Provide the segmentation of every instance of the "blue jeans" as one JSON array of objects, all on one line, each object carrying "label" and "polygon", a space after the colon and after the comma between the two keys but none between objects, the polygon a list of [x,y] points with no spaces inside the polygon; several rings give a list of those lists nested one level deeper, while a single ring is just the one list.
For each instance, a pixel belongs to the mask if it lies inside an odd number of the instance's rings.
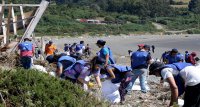
[{"label": "blue jeans", "polygon": [[147,91],[145,82],[146,80],[147,73],[147,69],[143,68],[141,69],[135,69],[132,71],[134,75],[133,76],[131,81],[128,85],[126,89],[129,93],[131,91],[136,79],[139,77],[140,84],[141,90],[142,92],[146,93]]},{"label": "blue jeans", "polygon": [[27,69],[31,68],[32,63],[31,58],[33,57],[29,56],[25,56],[21,57],[21,63],[24,69]]}]

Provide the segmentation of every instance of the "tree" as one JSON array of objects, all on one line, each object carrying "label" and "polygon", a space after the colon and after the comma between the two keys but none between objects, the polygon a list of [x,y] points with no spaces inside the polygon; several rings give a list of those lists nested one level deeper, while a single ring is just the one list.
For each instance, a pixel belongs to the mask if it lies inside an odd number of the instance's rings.
[{"label": "tree", "polygon": [[191,11],[197,14],[200,14],[200,0],[191,0],[189,3],[188,8],[189,6],[189,11]]}]

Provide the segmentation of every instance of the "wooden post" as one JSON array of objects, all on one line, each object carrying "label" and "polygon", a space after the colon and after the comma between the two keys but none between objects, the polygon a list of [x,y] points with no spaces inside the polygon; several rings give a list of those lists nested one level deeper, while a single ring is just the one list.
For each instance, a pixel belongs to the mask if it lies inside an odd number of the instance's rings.
[{"label": "wooden post", "polygon": [[[4,26],[2,26],[4,38],[4,44],[6,44],[7,37],[6,34],[6,29],[5,22],[3,20],[2,25]],[[4,19],[4,15],[1,17]]]},{"label": "wooden post", "polygon": [[9,41],[9,37],[10,29],[10,25],[11,17],[12,7],[10,5],[9,10],[8,17],[7,26],[6,39],[6,43],[10,42]]},{"label": "wooden post", "polygon": [[[4,6],[0,6],[0,32],[3,32],[4,39],[3,40],[3,46],[6,42],[6,37],[5,30],[5,26],[1,26],[4,24],[4,19],[3,21],[4,17]],[[2,0],[2,4],[5,4],[5,2],[6,1]]]},{"label": "wooden post", "polygon": [[3,19],[3,15],[4,7],[3,6],[0,6],[0,33],[2,29],[2,19],[3,21],[2,17]]},{"label": "wooden post", "polygon": [[17,35],[17,25],[15,16],[14,12],[14,8],[12,6],[12,13],[11,11],[12,15],[12,17],[13,21],[12,19],[13,25],[14,36],[15,35]]},{"label": "wooden post", "polygon": [[23,28],[25,29],[25,24],[26,20],[24,20],[25,18],[23,10],[23,6],[20,6],[20,10],[22,21]]}]

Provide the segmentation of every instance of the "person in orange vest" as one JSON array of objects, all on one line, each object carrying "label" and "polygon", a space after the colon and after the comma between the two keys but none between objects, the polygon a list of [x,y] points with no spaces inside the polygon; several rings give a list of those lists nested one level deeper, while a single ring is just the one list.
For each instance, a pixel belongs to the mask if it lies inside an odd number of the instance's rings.
[{"label": "person in orange vest", "polygon": [[50,63],[52,63],[53,59],[53,56],[54,54],[57,50],[56,46],[53,44],[53,41],[50,41],[46,44],[45,49],[45,53],[47,57],[46,56],[46,60]]}]

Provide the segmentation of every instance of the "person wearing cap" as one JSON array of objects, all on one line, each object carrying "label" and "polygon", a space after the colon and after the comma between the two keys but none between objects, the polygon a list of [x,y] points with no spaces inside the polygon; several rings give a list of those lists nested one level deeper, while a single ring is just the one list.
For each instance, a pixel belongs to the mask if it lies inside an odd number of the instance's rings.
[{"label": "person wearing cap", "polygon": [[98,67],[99,66],[95,66],[96,64],[96,58],[98,57],[94,57],[91,61],[80,60],[78,61],[70,67],[64,70],[63,75],[61,78],[63,78],[69,80],[74,83],[78,83],[90,85],[88,84],[91,82],[85,81],[86,76],[88,76],[92,74],[94,75],[96,81],[99,88],[103,87],[102,86],[100,79],[100,71]]},{"label": "person wearing cap", "polygon": [[114,58],[113,57],[112,52],[109,47],[105,46],[106,42],[107,41],[102,40],[98,40],[96,44],[100,49],[101,47],[101,50],[96,54],[99,56],[101,56],[99,57],[105,60],[105,64],[104,62],[103,64],[105,68],[108,64],[115,64]]},{"label": "person wearing cap", "polygon": [[35,47],[31,41],[31,39],[29,38],[25,38],[24,41],[25,42],[23,42],[18,45],[18,49],[20,50],[20,57],[21,63],[24,68],[24,69],[28,69],[31,68],[32,64],[32,58],[34,54]]},{"label": "person wearing cap", "polygon": [[196,65],[196,59],[195,61],[196,53],[197,52],[192,52],[188,57],[188,63],[190,63],[194,65]]},{"label": "person wearing cap", "polygon": [[142,48],[143,50],[145,45],[143,44],[138,44],[138,51],[142,50]]},{"label": "person wearing cap", "polygon": [[46,56],[46,60],[50,63],[54,62],[53,61],[53,56],[56,51],[57,51],[56,46],[52,43],[54,42],[50,40],[45,46],[45,53],[47,57]]},{"label": "person wearing cap", "polygon": [[170,64],[165,65],[159,62],[153,62],[149,67],[149,74],[152,75],[163,78],[163,80],[167,81],[168,82],[171,89],[171,98],[169,106],[173,106],[173,104],[178,102],[178,96],[182,95],[185,91],[184,99],[184,103],[183,107],[199,107],[200,105],[200,72],[199,74],[200,68],[197,67],[192,65],[189,63],[181,62]]},{"label": "person wearing cap", "polygon": [[129,95],[132,89],[132,85],[133,86],[135,81],[139,76],[141,91],[144,93],[148,92],[147,91],[145,82],[146,80],[148,64],[152,63],[151,62],[151,55],[143,48],[145,47],[140,47],[140,50],[133,52],[131,56],[131,65],[133,72],[132,70],[133,74],[134,74],[132,79],[127,88],[127,89]]},{"label": "person wearing cap", "polygon": [[177,58],[182,56],[179,52],[178,54],[178,50],[175,48],[173,48],[170,53],[166,56],[166,64],[170,64],[175,63],[180,61],[177,60],[181,58]]}]

